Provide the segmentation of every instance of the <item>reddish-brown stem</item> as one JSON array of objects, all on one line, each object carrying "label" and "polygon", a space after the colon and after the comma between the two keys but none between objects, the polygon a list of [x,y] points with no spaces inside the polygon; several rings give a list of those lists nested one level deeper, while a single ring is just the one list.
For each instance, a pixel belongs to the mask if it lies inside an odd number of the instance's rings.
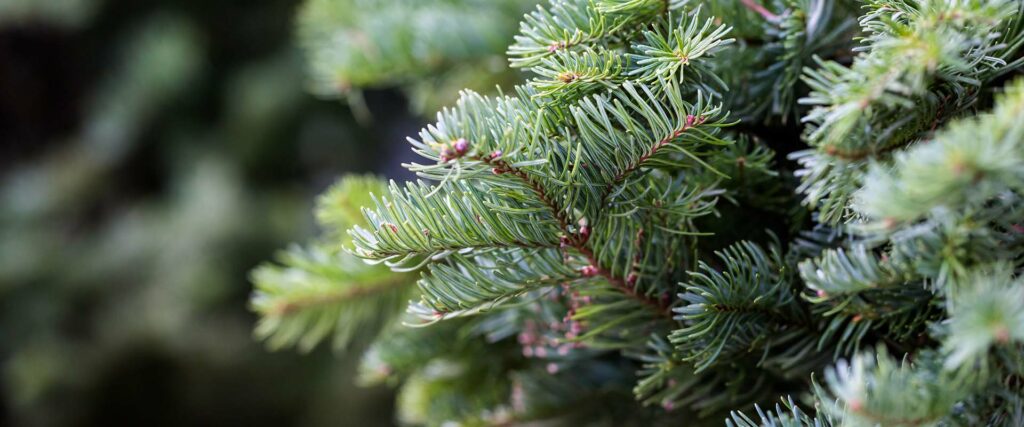
[{"label": "reddish-brown stem", "polygon": [[[611,285],[628,296],[649,307],[661,316],[672,321],[672,313],[670,307],[664,305],[660,302],[638,292],[633,288],[627,285],[623,279],[616,276],[599,262],[593,253],[586,245],[588,239],[576,233],[570,233],[568,229],[570,221],[566,215],[566,210],[560,207],[557,203],[536,180],[520,169],[513,167],[503,160],[494,156],[483,155],[485,156],[473,156],[469,159],[480,161],[493,167],[495,173],[508,174],[517,178],[527,185],[550,211],[558,222],[561,229],[568,235],[567,240],[568,245],[583,255],[600,276],[604,277]],[[675,134],[672,138],[666,138],[666,142],[679,135]],[[657,146],[650,151],[657,151]]]},{"label": "reddish-brown stem", "polygon": [[592,265],[596,268],[597,274],[603,277],[614,287],[624,294],[636,300],[649,307],[660,316],[673,321],[671,307],[662,304],[660,301],[652,299],[648,296],[637,292],[635,288],[630,286],[622,279],[616,276],[610,271],[603,267],[596,258],[592,251],[583,244],[579,244],[572,247],[582,254],[587,260]]},{"label": "reddish-brown stem", "polygon": [[695,118],[692,116],[688,116],[687,123],[681,128],[675,131],[667,137],[653,144],[647,152],[641,155],[635,163],[629,165],[617,174],[609,184],[605,188],[600,201],[599,207],[603,208],[607,202],[607,200],[615,186],[619,184],[643,165],[645,161],[656,154],[663,147],[667,145],[674,139],[680,136],[695,124],[702,122],[704,118]]},{"label": "reddish-brown stem", "polygon": [[520,169],[513,167],[503,160],[498,157],[484,155],[486,156],[474,156],[470,159],[477,160],[494,167],[494,173],[506,173],[516,177],[526,184],[549,210],[558,222],[560,227],[563,231],[567,232],[570,222],[566,215],[565,209],[562,209],[537,181]]},{"label": "reddish-brown stem", "polygon": [[749,9],[757,13],[766,19],[770,21],[776,21],[779,17],[760,4],[755,0],[741,0],[742,4]]}]

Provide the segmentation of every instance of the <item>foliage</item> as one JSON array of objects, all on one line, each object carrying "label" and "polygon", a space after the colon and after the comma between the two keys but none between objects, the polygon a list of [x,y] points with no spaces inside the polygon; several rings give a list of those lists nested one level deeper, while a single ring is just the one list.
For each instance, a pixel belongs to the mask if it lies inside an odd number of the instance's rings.
[{"label": "foliage", "polygon": [[[482,340],[496,352],[478,355],[439,338],[417,344],[473,364],[501,360],[505,379],[536,374],[537,361],[547,361],[550,376],[580,383],[579,394],[632,391],[639,404],[607,417],[636,423],[673,422],[785,426],[862,425],[1002,425],[1021,420],[1021,282],[1022,162],[1024,83],[1021,79],[1024,3],[1008,0],[966,1],[917,0],[819,1],[552,0],[525,17],[508,53],[510,64],[536,75],[508,93],[490,97],[468,90],[409,143],[422,160],[404,165],[421,179],[404,185],[392,184],[364,208],[366,222],[351,228],[348,251],[372,264],[383,263],[397,272],[418,271],[420,298],[410,303],[408,324],[425,327],[424,337],[452,322],[466,322],[469,331],[455,340]],[[476,423],[481,412],[502,415],[487,422],[557,421],[591,402],[550,397],[544,406],[518,405],[514,385],[508,398],[486,410],[432,411],[426,395],[445,395],[421,385],[436,356],[405,359],[403,393],[416,393],[422,402],[405,421],[419,424]],[[518,335],[523,355],[511,363],[498,351]],[[404,351],[382,335],[378,358]]]},{"label": "foliage", "polygon": [[513,82],[515,77],[505,65],[500,54],[514,31],[516,17],[535,4],[538,0],[310,0],[303,5],[298,17],[298,39],[305,51],[309,66],[310,86],[313,93],[328,98],[345,97],[354,104],[357,113],[365,114],[360,90],[393,86],[402,86],[411,99],[414,109],[425,115],[452,101],[460,88],[468,87],[490,91],[496,84]]}]

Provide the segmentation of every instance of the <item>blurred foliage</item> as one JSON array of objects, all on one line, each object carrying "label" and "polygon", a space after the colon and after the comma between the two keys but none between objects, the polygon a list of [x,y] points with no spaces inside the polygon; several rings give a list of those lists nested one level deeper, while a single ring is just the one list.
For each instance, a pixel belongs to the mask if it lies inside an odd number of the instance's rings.
[{"label": "blurred foliage", "polygon": [[297,23],[299,39],[309,63],[311,91],[321,97],[349,99],[357,114],[369,115],[364,110],[361,89],[399,86],[409,96],[412,109],[421,114],[428,114],[454,102],[459,91],[465,88],[489,93],[498,85],[508,88],[520,78],[506,63],[504,52],[516,29],[517,18],[537,4],[539,0],[308,0],[302,7]]},{"label": "blurred foliage", "polygon": [[[308,237],[314,229],[307,202],[341,171],[371,172],[379,162],[366,156],[361,144],[381,144],[386,135],[358,126],[344,107],[304,95],[301,54],[293,49],[289,15],[295,13],[296,1],[280,0],[241,5],[236,1],[0,0],[0,154],[0,425],[118,425],[125,424],[332,425],[390,421],[390,393],[381,388],[352,392],[353,362],[321,350],[309,358],[287,353],[269,354],[250,339],[254,317],[242,304],[250,290],[244,273],[286,241]],[[401,100],[383,93],[370,103],[375,108],[404,109]],[[401,128],[407,116],[398,114],[385,125]]]},{"label": "blurred foliage", "polygon": [[0,25],[4,26],[14,24],[28,22],[39,22],[54,25],[70,27],[77,27],[87,24],[100,4],[100,0],[6,0],[0,3]]}]

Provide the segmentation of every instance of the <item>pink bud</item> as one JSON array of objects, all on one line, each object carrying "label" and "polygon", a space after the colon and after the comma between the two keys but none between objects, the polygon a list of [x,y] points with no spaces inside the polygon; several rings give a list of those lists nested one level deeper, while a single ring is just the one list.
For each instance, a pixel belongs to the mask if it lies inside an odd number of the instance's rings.
[{"label": "pink bud", "polygon": [[492,168],[492,173],[495,175],[500,175],[504,173],[505,172],[498,168]]},{"label": "pink bud", "polygon": [[819,298],[827,298],[827,293],[823,290],[817,290],[817,292],[816,293]]},{"label": "pink bud", "polygon": [[593,266],[586,266],[582,268],[581,267],[580,272],[581,274],[586,277],[590,277],[594,276],[598,274],[598,269]]},{"label": "pink bud", "polygon": [[692,127],[696,121],[696,116],[692,115],[687,115],[685,122],[685,127]]},{"label": "pink bud", "polygon": [[468,149],[469,144],[467,140],[462,137],[454,142],[453,147],[456,154],[460,156],[466,153]]},{"label": "pink bud", "polygon": [[580,227],[579,233],[582,238],[584,241],[588,239],[590,235],[590,230],[589,226],[585,225],[584,225]]},{"label": "pink bud", "polygon": [[546,371],[550,374],[554,375],[555,374],[559,371],[559,368],[557,364],[553,363],[548,363],[546,367]]},{"label": "pink bud", "polygon": [[626,281],[626,285],[631,288],[635,286],[638,279],[637,275],[634,273],[630,273],[627,277]]},{"label": "pink bud", "polygon": [[490,158],[491,160],[500,158],[502,155],[503,154],[501,150],[495,150],[495,151],[491,153]]}]

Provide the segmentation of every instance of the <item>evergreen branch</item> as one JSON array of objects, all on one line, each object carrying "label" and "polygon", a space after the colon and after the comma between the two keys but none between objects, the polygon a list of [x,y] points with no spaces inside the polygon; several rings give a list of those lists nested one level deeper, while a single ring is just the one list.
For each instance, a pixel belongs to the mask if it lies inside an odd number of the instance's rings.
[{"label": "evergreen branch", "polygon": [[[859,134],[867,123],[879,124],[878,118],[886,120],[885,110],[908,111],[918,96],[925,94],[936,79],[958,87],[962,85],[976,86],[982,70],[1005,62],[987,55],[998,48],[1000,18],[1005,19],[1017,13],[1016,6],[1006,1],[994,1],[976,9],[963,4],[945,4],[931,3],[906,15],[906,22],[883,19],[881,12],[869,13],[860,24],[871,30],[874,49],[858,57],[851,68],[828,62],[820,62],[821,70],[808,69],[805,81],[814,91],[801,103],[818,106],[804,119],[815,126],[807,136],[811,145],[825,149],[831,147],[838,150],[883,148],[901,142],[893,139],[880,139],[885,145],[881,146]],[[874,10],[884,9],[889,4],[873,4]],[[870,115],[877,110],[881,114],[872,120]],[[966,88],[956,92],[969,92]]]},{"label": "evergreen branch", "polygon": [[1015,344],[1024,342],[1024,306],[1020,305],[1024,298],[1024,281],[1019,277],[1014,277],[1011,268],[1005,264],[998,264],[994,267],[973,272],[969,286],[954,293],[950,302],[949,336],[944,341],[943,352],[946,356],[944,367],[948,369],[967,368],[983,362],[993,347],[1000,348],[1012,353],[1019,351]]},{"label": "evergreen branch", "polygon": [[710,146],[727,145],[731,143],[716,136],[722,128],[730,125],[720,106],[711,105],[708,99],[698,94],[695,105],[684,101],[678,83],[663,80],[653,88],[663,95],[659,96],[648,85],[623,83],[621,92],[611,99],[600,96],[585,99],[572,111],[585,151],[589,178],[594,181],[607,183],[585,210],[596,217],[601,210],[605,209],[610,198],[616,194],[615,187],[627,181],[630,176],[646,167],[658,167],[671,170],[695,166],[710,169],[709,165],[700,157],[700,150]]},{"label": "evergreen branch", "polygon": [[688,304],[675,310],[686,326],[673,332],[669,339],[685,354],[684,360],[695,362],[696,373],[705,370],[723,356],[728,357],[740,352],[786,345],[801,346],[800,341],[806,341],[812,327],[809,323],[805,311],[783,273],[784,265],[779,254],[773,251],[772,258],[756,245],[748,242],[741,242],[717,254],[725,265],[724,271],[720,272],[701,262],[701,272],[690,273],[694,280],[686,285],[686,293],[679,295]]},{"label": "evergreen branch", "polygon": [[412,295],[412,279],[404,275],[394,275],[386,269],[366,265],[350,255],[343,253],[332,253],[318,247],[304,249],[296,246],[279,256],[281,265],[265,264],[254,270],[252,276],[256,290],[252,298],[252,308],[262,316],[255,332],[257,336],[268,341],[272,349],[295,345],[304,351],[309,351],[331,334],[336,348],[344,348],[360,333],[372,336],[392,322],[404,306],[408,297]]},{"label": "evergreen branch", "polygon": [[809,259],[799,263],[799,273],[808,287],[816,292],[818,298],[826,299],[873,289],[880,289],[902,285],[914,278],[901,273],[888,262],[881,261],[863,245],[856,245],[849,252],[841,248],[825,250],[818,259]]},{"label": "evergreen branch", "polygon": [[872,220],[885,221],[890,228],[898,222],[916,221],[935,209],[959,210],[979,207],[998,194],[1008,190],[1024,190],[1024,156],[1024,123],[1019,119],[1024,113],[1024,80],[1018,80],[998,99],[994,110],[975,119],[956,121],[926,144],[921,144],[895,156],[893,168],[873,167],[864,181],[864,188],[857,193],[856,209]]},{"label": "evergreen branch", "polygon": [[565,214],[566,210],[555,203],[552,196],[548,194],[538,183],[520,169],[513,167],[500,159],[479,159],[488,164],[494,165],[496,174],[511,174],[525,183],[558,219],[561,229],[567,233],[561,245],[571,247],[584,256],[589,263],[590,270],[584,267],[584,274],[589,275],[597,274],[604,278],[614,287],[629,297],[639,301],[661,315],[671,318],[670,311],[659,302],[637,293],[631,287],[627,286],[622,277],[615,276],[596,259],[592,251],[586,246],[589,236],[589,232],[584,232],[582,226],[577,233],[570,233],[568,218]]},{"label": "evergreen branch", "polygon": [[470,257],[455,255],[440,263],[431,264],[418,283],[423,296],[420,304],[424,307],[415,307],[410,310],[415,313],[432,313],[426,320],[431,322],[452,317],[474,314],[497,307],[505,302],[534,290],[557,285],[583,278],[579,270],[563,263],[562,254],[556,248],[535,250],[507,250],[478,253]]},{"label": "evergreen branch", "polygon": [[544,186],[537,180],[529,175],[522,169],[510,164],[503,159],[490,156],[474,157],[471,160],[476,160],[488,165],[493,166],[492,173],[496,175],[502,175],[507,174],[516,178],[529,188],[529,189],[546,208],[553,217],[557,220],[560,231],[568,233],[570,228],[570,221],[568,215],[568,208],[560,206],[556,201],[555,196],[548,193]]},{"label": "evergreen branch", "polygon": [[[616,188],[620,186],[641,169],[664,148],[681,137],[690,129],[703,124],[714,113],[709,111],[704,114],[698,115],[691,114],[686,116],[686,120],[681,128],[675,129],[667,136],[659,140],[644,152],[638,156],[635,160],[625,165],[612,178],[605,187],[601,194],[598,206],[602,208],[607,206],[612,195],[616,193]],[[701,113],[701,107],[696,107],[694,112]]]},{"label": "evergreen branch", "polygon": [[[629,354],[643,364],[637,374],[639,379],[633,390],[638,401],[645,405],[657,405],[667,411],[687,408],[691,408],[703,415],[714,413],[726,408],[756,400],[766,392],[765,383],[762,378],[749,378],[749,371],[741,366],[695,373],[692,365],[680,362],[681,356],[666,339],[652,334],[643,351]],[[741,388],[737,386],[736,378],[741,378],[753,380]]]},{"label": "evergreen branch", "polygon": [[559,51],[569,49],[582,44],[589,44],[608,37],[618,31],[627,23],[625,19],[610,17],[601,13],[590,0],[551,0],[549,9],[538,5],[537,10],[525,16],[520,25],[520,34],[515,36],[515,43],[509,47],[507,53],[512,67],[531,67],[537,65],[542,59]]},{"label": "evergreen branch", "polygon": [[366,287],[351,287],[347,289],[340,289],[334,292],[318,294],[293,296],[281,299],[265,310],[264,315],[271,317],[283,317],[293,315],[304,310],[320,309],[324,307],[353,301],[359,299],[373,296],[377,294],[392,292],[398,288],[409,286],[408,279],[400,276],[394,277],[390,276],[380,282]]},{"label": "evergreen branch", "polygon": [[668,305],[666,301],[637,292],[636,288],[621,277],[614,274],[607,268],[602,265],[590,249],[583,245],[586,243],[579,243],[573,246],[573,247],[582,254],[589,263],[593,270],[588,270],[606,279],[609,284],[623,294],[639,302],[651,311],[659,316],[671,321],[673,317],[671,313],[671,309]]},{"label": "evergreen branch", "polygon": [[603,90],[613,89],[624,80],[625,66],[620,55],[607,51],[598,51],[588,47],[579,50],[569,51],[559,51],[555,55],[541,59],[541,63],[530,70],[539,76],[528,83],[539,91],[535,96],[550,99],[560,105]]},{"label": "evergreen branch", "polygon": [[817,393],[823,409],[826,413],[851,425],[874,425],[915,426],[932,425],[951,415],[955,404],[968,396],[972,392],[966,372],[943,371],[932,353],[919,354],[912,363],[908,360],[899,362],[891,358],[884,349],[879,348],[877,357],[864,354],[854,357],[851,362],[840,361],[835,368],[825,372],[827,390],[821,390]]},{"label": "evergreen branch", "polygon": [[376,199],[376,210],[364,209],[369,230],[358,226],[351,231],[356,254],[366,259],[388,261],[398,265],[422,256],[439,258],[454,252],[483,248],[534,247],[553,247],[557,245],[558,226],[552,222],[561,222],[557,211],[539,212],[528,207],[539,202],[524,200],[515,203],[489,195],[486,191],[458,182],[446,184],[442,195],[427,196],[433,191],[423,183],[409,184],[403,190],[393,183],[390,190],[391,198]]},{"label": "evergreen branch", "polygon": [[872,332],[893,342],[904,342],[919,337],[928,321],[932,319],[934,312],[926,308],[935,296],[920,283],[920,276],[912,270],[911,264],[904,262],[895,262],[887,257],[880,259],[863,245],[856,245],[851,249],[828,249],[815,259],[807,259],[799,264],[800,274],[813,294],[805,295],[805,299],[814,304],[814,311],[824,318],[833,318],[822,331],[818,346],[835,345],[836,355],[849,353],[859,348],[860,342]]},{"label": "evergreen branch", "polygon": [[313,93],[330,98],[341,97],[361,88],[408,84],[428,76],[450,71],[471,61],[483,63],[483,59],[500,54],[508,37],[514,33],[516,27],[507,19],[526,11],[535,1],[527,0],[312,0],[305,2],[298,15],[298,40],[308,58]]},{"label": "evergreen branch", "polygon": [[677,23],[670,20],[668,25],[655,31],[644,31],[645,44],[633,44],[632,49],[638,53],[629,55],[632,63],[637,65],[629,71],[629,76],[637,76],[641,80],[654,80],[664,78],[682,81],[686,80],[685,69],[693,69],[697,76],[690,76],[689,81],[700,81],[704,79],[712,79],[716,87],[724,88],[725,84],[712,73],[708,72],[702,58],[711,57],[735,41],[724,38],[732,29],[724,25],[714,26],[715,17],[709,17],[700,25],[700,8],[691,16],[683,15]]}]

